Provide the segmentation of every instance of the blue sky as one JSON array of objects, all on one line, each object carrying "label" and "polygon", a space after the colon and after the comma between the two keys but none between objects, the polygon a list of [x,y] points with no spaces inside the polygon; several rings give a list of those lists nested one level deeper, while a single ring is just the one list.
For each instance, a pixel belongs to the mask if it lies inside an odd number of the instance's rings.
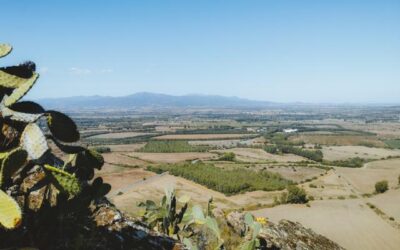
[{"label": "blue sky", "polygon": [[214,94],[282,102],[400,102],[400,1],[368,0],[303,1],[267,0],[253,1],[193,0],[175,1],[171,0],[115,1],[62,1],[0,0],[1,12],[0,41],[14,45],[14,53],[0,61],[1,65],[13,64],[28,59],[35,61],[42,76],[30,95],[29,98],[58,97],[82,95],[104,95],[119,96],[145,91],[179,95],[196,93],[201,94]]}]

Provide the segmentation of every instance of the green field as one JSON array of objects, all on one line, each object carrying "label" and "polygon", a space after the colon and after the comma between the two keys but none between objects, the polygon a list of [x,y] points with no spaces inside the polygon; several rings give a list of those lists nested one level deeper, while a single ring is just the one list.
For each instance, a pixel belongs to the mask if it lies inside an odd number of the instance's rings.
[{"label": "green field", "polygon": [[209,147],[205,146],[195,146],[191,145],[186,141],[149,141],[144,147],[139,150],[139,152],[156,153],[170,153],[191,152],[203,152],[207,151]]},{"label": "green field", "polygon": [[228,170],[216,167],[210,164],[198,163],[192,164],[187,163],[183,164],[170,165],[156,166],[149,166],[148,170],[158,173],[160,173],[168,171],[170,174],[188,179],[212,189],[223,193],[229,195],[247,191],[262,190],[267,191],[282,190],[291,182],[283,178],[278,174],[265,171],[258,172],[240,168]]}]

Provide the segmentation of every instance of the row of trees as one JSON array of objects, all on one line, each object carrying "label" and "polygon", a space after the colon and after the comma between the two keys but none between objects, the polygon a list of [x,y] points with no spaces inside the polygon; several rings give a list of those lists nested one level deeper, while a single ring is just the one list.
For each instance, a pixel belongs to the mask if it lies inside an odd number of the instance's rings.
[{"label": "row of trees", "polygon": [[265,171],[258,172],[241,168],[229,170],[216,167],[213,165],[200,162],[192,164],[190,163],[172,165],[154,166],[149,166],[148,170],[159,173],[169,171],[170,174],[188,179],[212,189],[228,195],[246,191],[261,190],[267,191],[282,190],[291,182],[283,178],[278,174]]},{"label": "row of trees", "polygon": [[297,147],[295,147],[291,145],[278,144],[276,145],[268,145],[264,147],[264,150],[268,152],[269,153],[275,154],[280,153],[289,153],[298,155],[314,161],[321,162],[322,162],[323,158],[323,154],[322,151],[318,150],[308,150]]},{"label": "row of trees", "polygon": [[144,147],[139,150],[140,152],[157,153],[169,153],[188,152],[203,152],[207,151],[208,147],[206,146],[197,146],[191,145],[186,141],[158,141],[152,140],[154,141],[149,141]]}]

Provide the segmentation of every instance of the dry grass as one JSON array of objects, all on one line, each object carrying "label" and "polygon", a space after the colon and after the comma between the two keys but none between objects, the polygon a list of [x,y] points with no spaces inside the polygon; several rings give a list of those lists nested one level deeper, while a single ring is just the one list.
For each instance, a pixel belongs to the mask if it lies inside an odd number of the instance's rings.
[{"label": "dry grass", "polygon": [[382,180],[387,180],[389,183],[389,188],[392,187],[397,186],[398,181],[398,177],[400,173],[400,168],[396,170],[388,169],[384,169],[354,168],[343,168],[339,167],[335,168],[336,172],[344,178],[360,192],[363,193],[371,193],[375,191],[375,183]]},{"label": "dry grass", "polygon": [[352,146],[357,145],[366,145],[366,144],[377,147],[385,147],[386,145],[385,143],[379,140],[375,136],[352,135],[315,135],[307,134],[309,135],[302,134],[300,135],[293,136],[288,139],[294,142],[298,142],[302,141],[309,144],[332,145]]},{"label": "dry grass", "polygon": [[400,221],[400,204],[399,200],[400,194],[400,189],[395,189],[397,190],[390,190],[386,192],[383,194],[377,195],[368,199],[371,203],[376,204],[386,215],[394,217],[396,221]]},{"label": "dry grass", "polygon": [[258,210],[252,213],[256,216],[263,216],[268,217],[272,222],[277,222],[281,219],[288,219],[293,221],[297,221],[332,240],[349,250],[357,250],[361,249],[368,250],[381,249],[394,250],[398,249],[400,242],[399,231],[387,223],[378,216],[362,201],[358,199],[351,199],[347,200],[328,200],[311,202],[311,208],[304,205],[286,205]]},{"label": "dry grass", "polygon": [[217,157],[217,155],[212,153],[202,153],[198,152],[182,153],[147,153],[137,152],[136,152],[129,153],[130,156],[139,158],[139,159],[150,162],[157,163],[176,163],[185,161],[189,160],[193,160],[197,159],[204,160],[212,159]]},{"label": "dry grass", "polygon": [[284,178],[298,183],[314,177],[320,177],[320,173],[321,174],[325,173],[325,170],[317,168],[309,167],[293,167],[278,166],[280,167],[267,168],[267,170],[271,172],[278,173]]},{"label": "dry grass", "polygon": [[351,158],[358,157],[366,159],[377,159],[384,158],[390,156],[400,156],[400,150],[395,150],[380,148],[374,148],[362,146],[331,146],[329,147],[323,147],[323,151],[324,159],[332,161],[335,160],[343,160]]},{"label": "dry grass", "polygon": [[113,153],[109,153],[103,154],[103,155],[105,162],[117,165],[121,165],[134,166],[143,166],[147,165],[147,162],[144,161],[136,158],[133,158],[124,154],[125,153],[121,153],[111,152]]},{"label": "dry grass", "polygon": [[281,155],[276,155],[268,153],[262,149],[252,148],[232,148],[234,149],[219,150],[215,152],[234,152],[238,160],[246,162],[272,161],[281,162],[291,162],[302,161],[306,160],[305,158],[298,156],[289,154]]}]

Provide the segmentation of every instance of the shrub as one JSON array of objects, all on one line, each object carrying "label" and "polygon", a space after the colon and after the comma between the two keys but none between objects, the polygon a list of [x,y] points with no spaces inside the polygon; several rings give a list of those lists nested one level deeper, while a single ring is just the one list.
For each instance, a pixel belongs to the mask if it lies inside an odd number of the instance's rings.
[{"label": "shrub", "polygon": [[388,181],[384,180],[382,181],[380,181],[375,184],[375,189],[376,193],[383,193],[387,191],[388,189]]},{"label": "shrub", "polygon": [[318,187],[314,184],[309,184],[309,187],[312,188],[316,188]]},{"label": "shrub", "polygon": [[307,195],[304,189],[293,185],[291,185],[287,187],[287,193],[285,192],[282,194],[281,199],[281,203],[290,203],[297,204],[306,203],[308,202]]},{"label": "shrub", "polygon": [[233,161],[235,160],[236,156],[233,152],[225,152],[219,159],[219,160],[226,161]]},{"label": "shrub", "polygon": [[361,158],[357,157],[353,158],[352,158],[344,160],[326,161],[323,162],[324,164],[334,166],[343,167],[354,168],[358,168],[362,167],[365,162],[365,160]]},{"label": "shrub", "polygon": [[96,147],[92,149],[99,153],[107,153],[111,152],[111,151],[110,147],[98,146],[100,147]]}]

